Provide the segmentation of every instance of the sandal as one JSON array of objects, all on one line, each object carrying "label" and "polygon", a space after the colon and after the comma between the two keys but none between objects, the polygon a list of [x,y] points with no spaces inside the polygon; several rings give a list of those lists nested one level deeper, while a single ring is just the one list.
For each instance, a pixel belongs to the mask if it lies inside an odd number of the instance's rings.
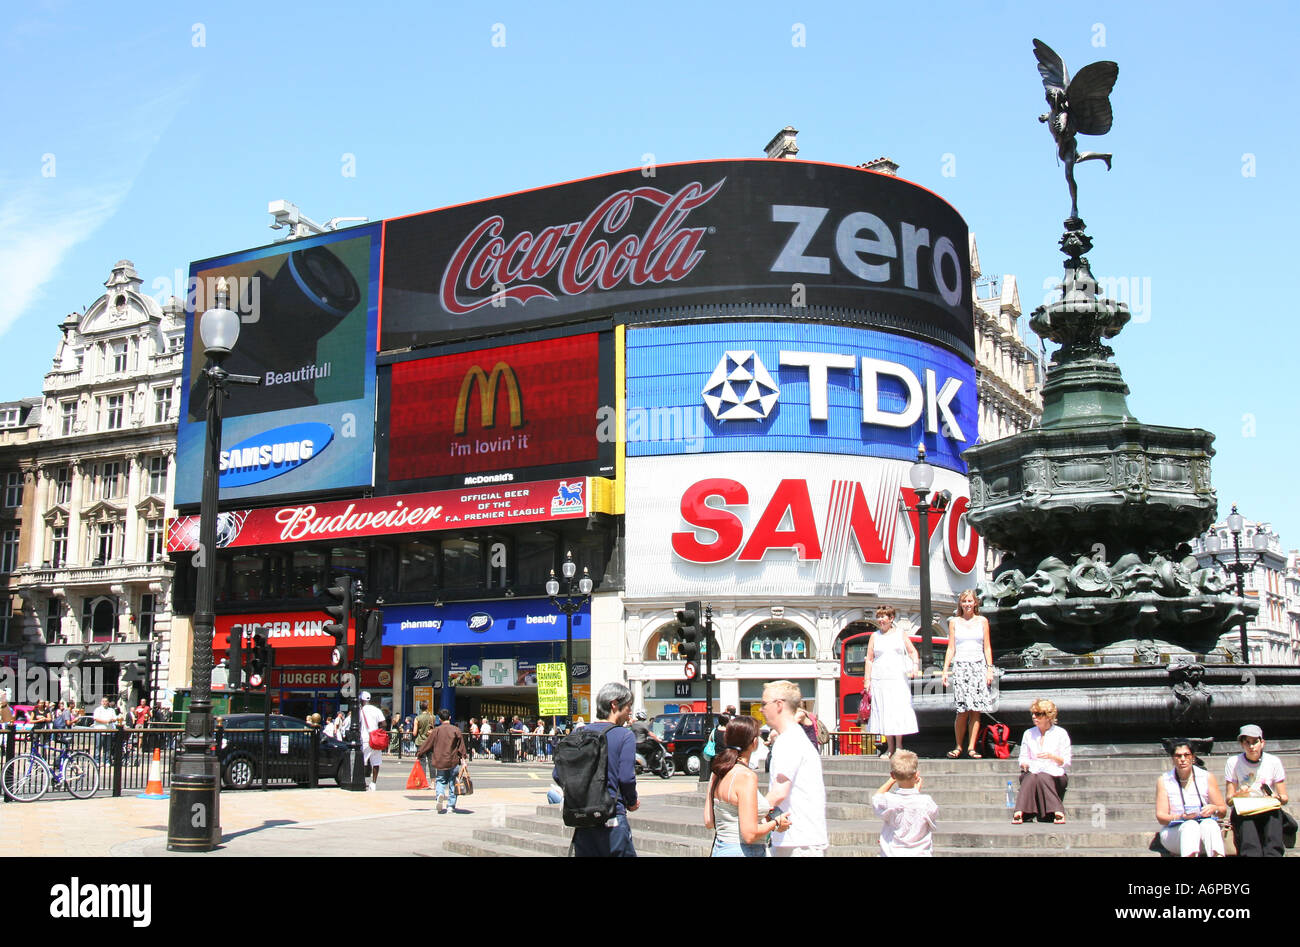
[{"label": "sandal", "polygon": [[970,759],[974,759],[978,760],[983,758],[981,754],[972,749],[967,751],[967,755]]},{"label": "sandal", "polygon": [[1064,812],[1059,811],[1054,813],[1053,820],[1054,824],[1064,824],[1066,821],[1066,817]]},{"label": "sandal", "polygon": [[1017,825],[1023,824],[1023,812],[1019,811],[1014,812],[1011,820],[1012,824]]},{"label": "sandal", "polygon": [[946,754],[947,758],[952,759],[956,759],[961,757],[962,753],[960,748],[951,751]]}]

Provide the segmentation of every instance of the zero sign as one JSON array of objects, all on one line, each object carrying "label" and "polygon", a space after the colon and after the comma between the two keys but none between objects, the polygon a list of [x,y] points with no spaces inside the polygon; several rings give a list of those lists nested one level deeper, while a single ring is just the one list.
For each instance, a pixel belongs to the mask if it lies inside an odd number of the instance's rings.
[{"label": "zero sign", "polygon": [[686,662],[684,665],[684,675],[687,680],[691,680],[695,678],[698,672],[697,665],[693,662]]}]

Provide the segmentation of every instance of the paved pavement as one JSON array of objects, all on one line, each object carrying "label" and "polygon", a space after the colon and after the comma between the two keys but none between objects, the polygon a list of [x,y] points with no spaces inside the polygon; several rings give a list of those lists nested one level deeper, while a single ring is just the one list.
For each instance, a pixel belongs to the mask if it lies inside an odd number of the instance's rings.
[{"label": "paved pavement", "polygon": [[[199,854],[170,853],[165,849],[169,802],[128,796],[79,800],[51,798],[34,803],[0,804],[0,839],[7,854],[29,856],[97,857],[160,856],[198,858],[234,856],[450,856],[441,845],[449,838],[468,838],[475,828],[504,827],[509,816],[533,814],[550,787],[551,764],[501,764],[491,761],[475,761],[470,772],[487,785],[461,801],[461,812],[438,815],[433,791],[406,791],[405,782],[411,763],[386,758],[377,792],[346,792],[328,784],[314,790],[292,788],[221,793],[222,844],[215,852]],[[696,784],[684,776],[669,780],[639,779],[639,791],[646,796],[682,791]]]}]

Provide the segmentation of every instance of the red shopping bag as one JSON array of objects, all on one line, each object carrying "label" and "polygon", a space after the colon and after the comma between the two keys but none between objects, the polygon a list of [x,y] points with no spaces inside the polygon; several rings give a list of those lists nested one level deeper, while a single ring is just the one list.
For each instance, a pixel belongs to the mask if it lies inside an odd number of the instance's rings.
[{"label": "red shopping bag", "polygon": [[410,790],[423,789],[427,789],[429,785],[422,766],[417,760],[413,767],[406,783],[406,789]]}]

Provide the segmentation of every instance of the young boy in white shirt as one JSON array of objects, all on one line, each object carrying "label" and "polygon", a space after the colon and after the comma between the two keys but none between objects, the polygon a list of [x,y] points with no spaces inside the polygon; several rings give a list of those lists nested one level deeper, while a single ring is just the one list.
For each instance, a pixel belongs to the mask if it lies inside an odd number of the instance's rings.
[{"label": "young boy in white shirt", "polygon": [[932,857],[932,834],[936,823],[937,805],[931,797],[920,792],[923,781],[918,772],[918,757],[913,751],[897,750],[891,760],[891,776],[872,797],[873,810],[884,820],[880,836],[881,855],[887,857]]}]

